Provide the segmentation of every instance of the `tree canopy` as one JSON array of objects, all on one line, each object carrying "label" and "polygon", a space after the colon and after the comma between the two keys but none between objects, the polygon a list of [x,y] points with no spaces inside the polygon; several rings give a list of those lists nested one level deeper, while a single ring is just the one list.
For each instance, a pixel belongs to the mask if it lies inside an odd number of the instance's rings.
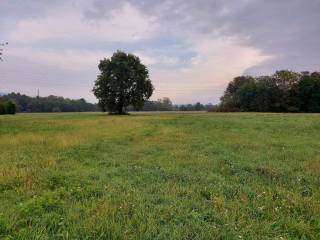
[{"label": "tree canopy", "polygon": [[306,72],[299,73],[286,70],[281,70],[270,76],[259,76],[261,77],[243,76],[237,77],[229,83],[225,92],[221,99],[221,103],[219,109],[221,111],[245,111],[268,112],[320,112],[320,73],[316,72],[312,73]]},{"label": "tree canopy", "polygon": [[131,105],[137,110],[142,108],[146,100],[149,99],[153,92],[153,86],[149,78],[148,70],[145,65],[143,65],[138,57],[132,54],[120,51],[116,51],[110,59],[106,59],[101,60],[99,66],[100,73],[97,78],[94,85],[93,92],[99,101],[99,105],[103,111],[107,111],[113,113],[122,114],[126,112],[126,108]]},{"label": "tree canopy", "polygon": [[97,109],[96,104],[88,103],[84,98],[75,100],[51,95],[47,97],[31,97],[24,94],[16,93],[11,93],[1,96],[0,97],[0,102],[5,103],[11,101],[15,103],[18,112],[83,112],[96,111]]}]

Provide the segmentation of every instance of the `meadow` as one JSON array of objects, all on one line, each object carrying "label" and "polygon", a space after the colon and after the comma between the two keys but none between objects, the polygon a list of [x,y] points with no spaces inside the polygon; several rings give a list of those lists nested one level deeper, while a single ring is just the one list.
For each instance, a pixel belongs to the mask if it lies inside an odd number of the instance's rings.
[{"label": "meadow", "polygon": [[135,113],[128,116],[113,116],[100,113],[42,113],[38,114],[18,114],[14,116],[0,116],[0,239],[320,239],[320,114],[211,113]]}]

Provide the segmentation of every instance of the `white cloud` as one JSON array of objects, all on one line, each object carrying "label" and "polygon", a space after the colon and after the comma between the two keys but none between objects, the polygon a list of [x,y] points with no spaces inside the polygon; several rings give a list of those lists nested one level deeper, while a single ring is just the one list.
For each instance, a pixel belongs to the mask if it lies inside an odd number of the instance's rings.
[{"label": "white cloud", "polygon": [[[169,97],[176,103],[184,103],[200,101],[217,103],[226,86],[226,84],[236,76],[241,75],[246,69],[261,63],[271,58],[271,56],[264,55],[261,51],[252,47],[241,45],[241,40],[234,38],[205,38],[203,37],[199,39],[195,38],[189,40],[194,42],[186,51],[193,51],[197,54],[191,60],[189,65],[177,68],[171,68],[180,61],[173,56],[167,56],[165,52],[161,54],[156,50],[153,51],[149,49],[135,51],[134,54],[138,55],[143,63],[149,66],[150,76],[156,88],[155,92],[152,99],[157,99],[165,96]],[[99,60],[105,57],[111,57],[111,52],[74,49],[37,49],[24,47],[20,48],[8,49],[6,55],[22,58],[35,63],[40,66],[42,65],[51,66],[70,71],[82,72],[85,74],[92,73],[92,80],[98,71],[97,66]]]},{"label": "white cloud", "polygon": [[[226,33],[226,26],[210,16],[219,16],[226,17],[236,10],[228,5],[219,9],[218,14],[212,14],[211,8],[192,11],[197,4],[191,0],[189,8],[175,8],[169,4],[157,5],[152,13],[144,15],[147,11],[137,5],[128,3],[112,5],[102,17],[96,18],[87,18],[83,15],[86,5],[90,7],[91,1],[75,1],[79,4],[72,7],[69,3],[61,4],[38,17],[26,18],[18,21],[9,33],[9,45],[5,52],[8,57],[18,58],[21,62],[12,64],[22,68],[28,81],[24,83],[20,76],[11,74],[3,65],[2,70],[9,77],[1,79],[16,79],[16,85],[6,82],[8,89],[27,89],[31,82],[35,81],[34,89],[41,80],[42,86],[49,85],[45,93],[60,93],[66,96],[75,96],[93,98],[90,89],[98,71],[97,66],[100,59],[111,56],[112,52],[116,50],[109,47],[128,46],[129,50],[139,56],[143,63],[147,65],[150,71],[150,76],[156,88],[153,99],[168,96],[176,103],[203,102],[217,102],[228,82],[238,75],[243,74],[245,70],[269,60],[271,56],[266,55],[255,45],[250,45],[252,35],[239,32]],[[59,79],[60,89],[50,84],[55,78]],[[157,18],[153,15],[160,11],[162,18]],[[31,64],[20,67],[23,60]],[[225,36],[245,36],[241,39]],[[50,69],[50,79],[46,74],[46,69]],[[89,42],[97,45],[91,46],[85,46]],[[67,88],[65,83],[69,83],[73,87]],[[80,78],[82,82],[82,86],[72,83],[79,83]],[[107,43],[108,47],[103,47],[101,43]],[[59,42],[59,47],[54,45],[55,41]],[[141,43],[150,43],[149,47]],[[70,47],[70,42],[75,44]],[[30,68],[33,63],[34,67]]]},{"label": "white cloud", "polygon": [[[166,69],[170,68],[179,67],[179,63],[181,66],[181,59],[179,59],[178,54],[180,53],[173,53],[167,50],[168,51],[158,51],[154,49],[147,49],[143,50],[135,51],[132,53],[136,55],[141,59],[142,63],[147,65],[148,67],[157,68],[166,68]],[[173,55],[176,54],[178,55]]]},{"label": "white cloud", "polygon": [[125,42],[137,41],[138,40],[150,37],[154,27],[152,22],[152,18],[143,16],[140,12],[129,4],[125,3],[121,8],[112,10],[109,17],[107,18],[96,20],[89,20],[83,17],[81,9],[71,9],[75,6],[61,6],[60,8],[56,8],[49,12],[47,16],[43,18],[39,18],[25,19],[18,22],[15,30],[11,32],[9,36],[11,41],[15,42],[30,43],[43,40],[70,40],[79,41],[92,39],[96,40],[112,42],[112,41]]},{"label": "white cloud", "polygon": [[22,58],[39,65],[53,66],[62,69],[73,71],[88,72],[97,71],[97,66],[100,60],[106,57],[110,57],[112,54],[104,51],[98,51],[75,49],[42,49],[23,47],[25,48],[18,48],[10,49],[5,53],[9,56],[12,56]]},{"label": "white cloud", "polygon": [[156,99],[162,96],[170,97],[174,102],[183,103],[190,102],[190,99],[195,99],[192,101],[202,100],[205,102],[217,102],[219,97],[223,92],[228,82],[232,80],[236,76],[241,75],[248,68],[271,58],[271,56],[264,55],[260,50],[254,48],[241,45],[234,39],[228,38],[212,39],[206,38],[195,43],[194,49],[198,54],[193,58],[191,66],[174,71],[155,71],[153,75],[155,80],[156,90],[155,94],[153,98]]},{"label": "white cloud", "polygon": [[[131,5],[127,3],[123,4],[118,8],[111,11],[108,18],[96,19],[90,20],[82,16],[84,8],[83,4],[74,5],[67,3],[47,12],[45,17],[32,18],[20,20],[17,24],[16,28],[9,33],[9,41],[13,44],[7,49],[6,54],[16,57],[25,59],[41,66],[52,66],[65,70],[86,72],[96,72],[98,63],[102,58],[111,56],[112,51],[103,49],[91,50],[86,47],[80,48],[77,44],[84,46],[85,41],[93,44],[98,41],[107,43],[114,42],[129,42],[136,41],[150,37],[155,29],[151,27],[152,23],[152,19],[144,16],[136,9]],[[64,41],[75,43],[75,48],[66,47],[62,48],[56,48],[53,43],[58,40],[62,46]],[[47,47],[37,47],[37,41],[48,41]],[[155,61],[149,56],[141,56],[149,65]]]}]

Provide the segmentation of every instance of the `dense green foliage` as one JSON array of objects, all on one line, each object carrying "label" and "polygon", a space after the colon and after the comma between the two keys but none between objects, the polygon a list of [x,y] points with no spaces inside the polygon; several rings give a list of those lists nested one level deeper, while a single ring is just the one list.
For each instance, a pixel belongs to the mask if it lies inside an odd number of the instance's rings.
[{"label": "dense green foliage", "polygon": [[23,94],[17,93],[11,93],[0,97],[3,101],[7,101],[11,100],[16,103],[18,112],[83,112],[96,111],[98,107],[94,104],[88,103],[84,99],[74,100],[66,98],[54,96],[42,97],[31,97]]},{"label": "dense green foliage", "polygon": [[105,59],[101,60],[99,66],[100,74],[95,82],[95,85],[93,91],[99,102],[99,106],[105,111],[121,114],[125,112],[127,107],[131,105],[136,109],[141,109],[147,99],[149,99],[153,92],[153,87],[150,81],[147,68],[142,64],[137,56],[118,51],[109,59]]},{"label": "dense green foliage", "polygon": [[220,111],[245,111],[268,112],[320,112],[320,73],[318,72],[311,73],[307,72],[299,73],[284,70],[282,71],[278,71],[271,76],[265,76],[257,77],[245,76],[237,77],[231,82],[229,84],[221,100]]},{"label": "dense green foliage", "polygon": [[320,131],[318,114],[207,113],[189,113],[133,114],[126,116],[109,116],[99,113],[19,114],[13,116],[0,116],[0,239],[184,239],[320,239]]},{"label": "dense green foliage", "polygon": [[0,98],[0,115],[5,114],[15,114],[16,112],[16,104],[10,100],[4,101]]}]

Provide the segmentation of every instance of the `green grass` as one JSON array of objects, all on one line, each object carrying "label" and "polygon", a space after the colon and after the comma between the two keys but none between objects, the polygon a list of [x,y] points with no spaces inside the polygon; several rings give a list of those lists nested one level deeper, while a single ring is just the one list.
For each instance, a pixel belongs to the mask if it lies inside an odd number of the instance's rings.
[{"label": "green grass", "polygon": [[0,116],[0,239],[320,239],[320,114],[271,114],[237,113],[143,113],[126,116],[109,116],[98,113],[20,114],[14,116]]}]

